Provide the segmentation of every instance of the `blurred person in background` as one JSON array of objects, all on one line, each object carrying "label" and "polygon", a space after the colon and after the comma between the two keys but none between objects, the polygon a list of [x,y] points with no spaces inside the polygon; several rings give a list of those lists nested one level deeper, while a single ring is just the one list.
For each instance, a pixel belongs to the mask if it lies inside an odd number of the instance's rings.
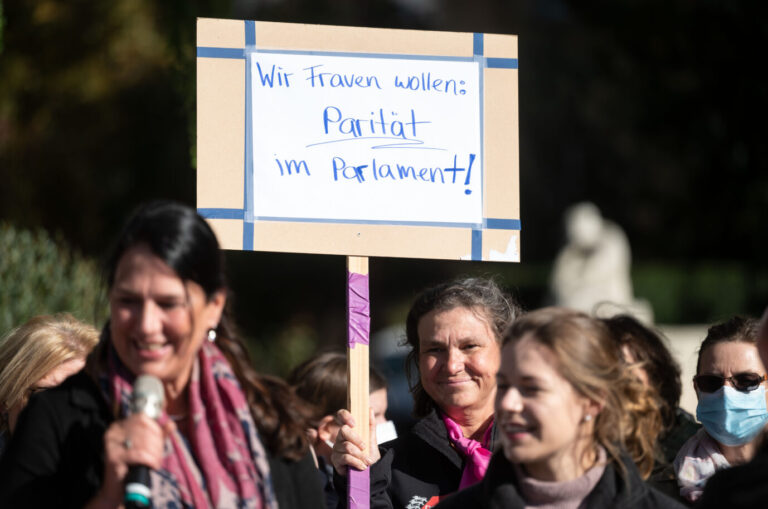
[{"label": "blurred person in background", "polygon": [[766,407],[766,371],[757,349],[757,337],[759,322],[753,318],[734,317],[727,321],[710,327],[699,351],[696,374],[693,381],[698,400],[697,417],[704,427],[683,445],[674,462],[675,471],[681,496],[692,503],[700,497],[708,480],[717,471],[748,462],[753,457],[759,435],[768,419]]},{"label": "blurred person in background", "polygon": [[624,314],[600,319],[608,326],[624,360],[648,389],[649,396],[655,398],[661,412],[663,428],[658,438],[658,448],[656,461],[648,480],[655,488],[672,497],[678,499],[679,491],[672,463],[683,444],[701,428],[692,415],[678,406],[682,391],[680,367],[667,347],[667,341],[659,331],[651,329],[632,316]]},{"label": "blurred person in background", "polygon": [[[580,312],[563,308],[545,308],[530,312],[517,319],[504,336],[500,369],[497,376],[496,421],[501,447],[492,458],[485,477],[481,482],[441,502],[438,509],[505,508],[520,509],[538,507],[570,509],[582,508],[683,508],[680,504],[646,485],[642,479],[653,466],[655,438],[649,429],[660,430],[661,416],[654,400],[642,397],[646,389],[629,366],[623,363],[610,332],[605,324]],[[627,451],[635,451],[635,457],[630,457]]]},{"label": "blurred person in background", "polygon": [[69,314],[63,314],[37,316],[7,333],[0,343],[0,455],[2,455],[10,435],[14,431],[19,414],[26,405],[31,395],[42,390],[58,385],[85,366],[86,357],[97,344],[99,337],[98,331],[92,326],[79,321]]},{"label": "blurred person in background", "polygon": [[[148,486],[132,495],[157,507],[198,508],[323,508],[322,491],[308,447],[301,404],[285,382],[256,373],[250,364],[244,344],[236,337],[226,305],[227,291],[222,252],[208,223],[191,208],[171,202],[154,202],[141,207],[128,221],[113,250],[106,267],[110,314],[99,344],[88,358],[85,369],[60,385],[32,398],[0,463],[0,498],[4,507],[62,507],[115,508],[124,506],[126,474],[136,466],[150,467]],[[151,375],[158,381],[165,400],[156,420],[143,412],[132,412],[133,384],[139,375]]]},{"label": "blurred person in background", "polygon": [[[371,467],[371,508],[419,508],[436,503],[440,498],[479,481],[484,475],[494,444],[493,407],[502,333],[520,313],[518,305],[491,280],[483,278],[465,278],[448,282],[429,289],[418,295],[406,319],[406,342],[411,349],[407,359],[406,369],[409,380],[413,380],[414,414],[419,420],[407,434],[379,447],[373,446],[368,454],[354,428],[358,425],[371,425],[371,443],[377,443],[374,423],[355,423],[347,410],[340,411],[336,419],[342,425],[331,458],[336,471],[336,487],[342,501],[346,503],[346,480],[347,466],[361,470]],[[415,366],[418,378],[410,376],[410,366]]]},{"label": "blurred person in background", "polygon": [[[348,383],[346,354],[337,352],[327,352],[308,359],[294,369],[286,380],[310,409],[310,426],[308,436],[311,448],[314,453],[326,496],[326,506],[330,509],[335,509],[338,504],[338,497],[333,484],[333,467],[330,459],[333,446],[339,431],[339,426],[335,420],[336,413],[347,406]],[[369,374],[369,405],[374,417],[379,443],[396,438],[394,434],[394,425],[386,419],[387,401],[387,390],[386,381],[380,373],[372,368]]]}]

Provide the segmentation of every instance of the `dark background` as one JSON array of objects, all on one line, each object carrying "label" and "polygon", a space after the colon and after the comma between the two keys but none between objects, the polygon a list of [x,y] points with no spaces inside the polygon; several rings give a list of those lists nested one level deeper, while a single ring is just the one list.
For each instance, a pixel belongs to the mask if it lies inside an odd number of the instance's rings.
[{"label": "dark background", "polygon": [[[210,17],[416,29],[519,34],[519,68],[522,264],[505,264],[371,258],[372,330],[403,321],[410,299],[426,285],[457,274],[497,274],[528,309],[547,303],[547,282],[552,260],[563,241],[562,214],[567,205],[587,199],[596,203],[607,217],[625,228],[633,249],[635,294],[650,300],[661,323],[709,323],[735,313],[760,314],[768,301],[766,213],[768,202],[765,53],[768,31],[765,2],[654,0],[569,1],[331,0],[207,1],[91,0],[0,0],[0,221],[31,229],[43,227],[88,257],[101,258],[129,211],[144,200],[163,197],[195,204],[195,17]],[[263,368],[281,373],[319,346],[342,345],[345,337],[345,257],[233,252],[227,254],[238,319]]]}]

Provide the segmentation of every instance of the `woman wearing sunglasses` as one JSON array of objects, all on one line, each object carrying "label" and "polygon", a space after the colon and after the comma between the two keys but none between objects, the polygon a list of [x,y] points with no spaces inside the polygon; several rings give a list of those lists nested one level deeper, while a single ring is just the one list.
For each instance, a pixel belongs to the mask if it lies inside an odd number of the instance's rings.
[{"label": "woman wearing sunglasses", "polygon": [[675,458],[674,465],[681,496],[691,503],[699,498],[707,481],[716,471],[749,461],[754,453],[756,439],[768,420],[768,411],[766,407],[766,371],[758,353],[756,342],[759,323],[756,319],[735,317],[725,322],[711,327],[699,350],[696,375],[693,380],[698,399],[697,418],[704,427],[687,441]]}]

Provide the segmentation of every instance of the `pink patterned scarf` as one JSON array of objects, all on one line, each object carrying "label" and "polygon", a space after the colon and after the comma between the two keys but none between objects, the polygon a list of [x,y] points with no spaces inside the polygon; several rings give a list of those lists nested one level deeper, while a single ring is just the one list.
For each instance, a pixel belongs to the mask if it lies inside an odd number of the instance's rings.
[{"label": "pink patterned scarf", "polygon": [[[193,508],[238,508],[271,509],[277,507],[266,455],[244,395],[230,365],[216,346],[206,341],[201,348],[193,368],[188,387],[189,407],[189,433],[185,436],[178,431],[166,439],[162,470],[151,472],[152,486],[152,499],[155,507],[168,507],[174,504],[178,507]],[[118,415],[128,416],[134,377],[122,364],[111,347],[108,380],[113,403],[119,406]],[[162,419],[168,419],[164,411]]]},{"label": "pink patterned scarf", "polygon": [[448,432],[449,437],[454,446],[459,452],[465,456],[466,461],[459,487],[460,490],[473,485],[482,480],[488,467],[489,462],[492,454],[489,448],[490,437],[493,426],[493,420],[484,433],[482,444],[475,440],[464,437],[463,433],[459,425],[446,415],[440,414]]},{"label": "pink patterned scarf", "polygon": [[721,451],[717,443],[706,432],[702,427],[682,446],[673,463],[680,491],[680,496],[691,502],[698,500],[703,492],[707,481],[718,471],[731,466]]}]

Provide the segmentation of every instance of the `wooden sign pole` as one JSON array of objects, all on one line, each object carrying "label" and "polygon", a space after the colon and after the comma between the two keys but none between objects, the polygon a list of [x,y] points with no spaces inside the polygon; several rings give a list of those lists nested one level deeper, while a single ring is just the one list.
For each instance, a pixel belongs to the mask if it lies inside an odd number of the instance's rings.
[{"label": "wooden sign pole", "polygon": [[[355,430],[369,448],[377,445],[370,443],[369,422],[369,351],[370,317],[368,257],[348,256],[347,261],[348,282],[347,289],[348,345],[348,407],[355,421]],[[368,509],[370,504],[370,470],[359,471],[351,467],[348,472],[348,508],[353,509]]]}]

